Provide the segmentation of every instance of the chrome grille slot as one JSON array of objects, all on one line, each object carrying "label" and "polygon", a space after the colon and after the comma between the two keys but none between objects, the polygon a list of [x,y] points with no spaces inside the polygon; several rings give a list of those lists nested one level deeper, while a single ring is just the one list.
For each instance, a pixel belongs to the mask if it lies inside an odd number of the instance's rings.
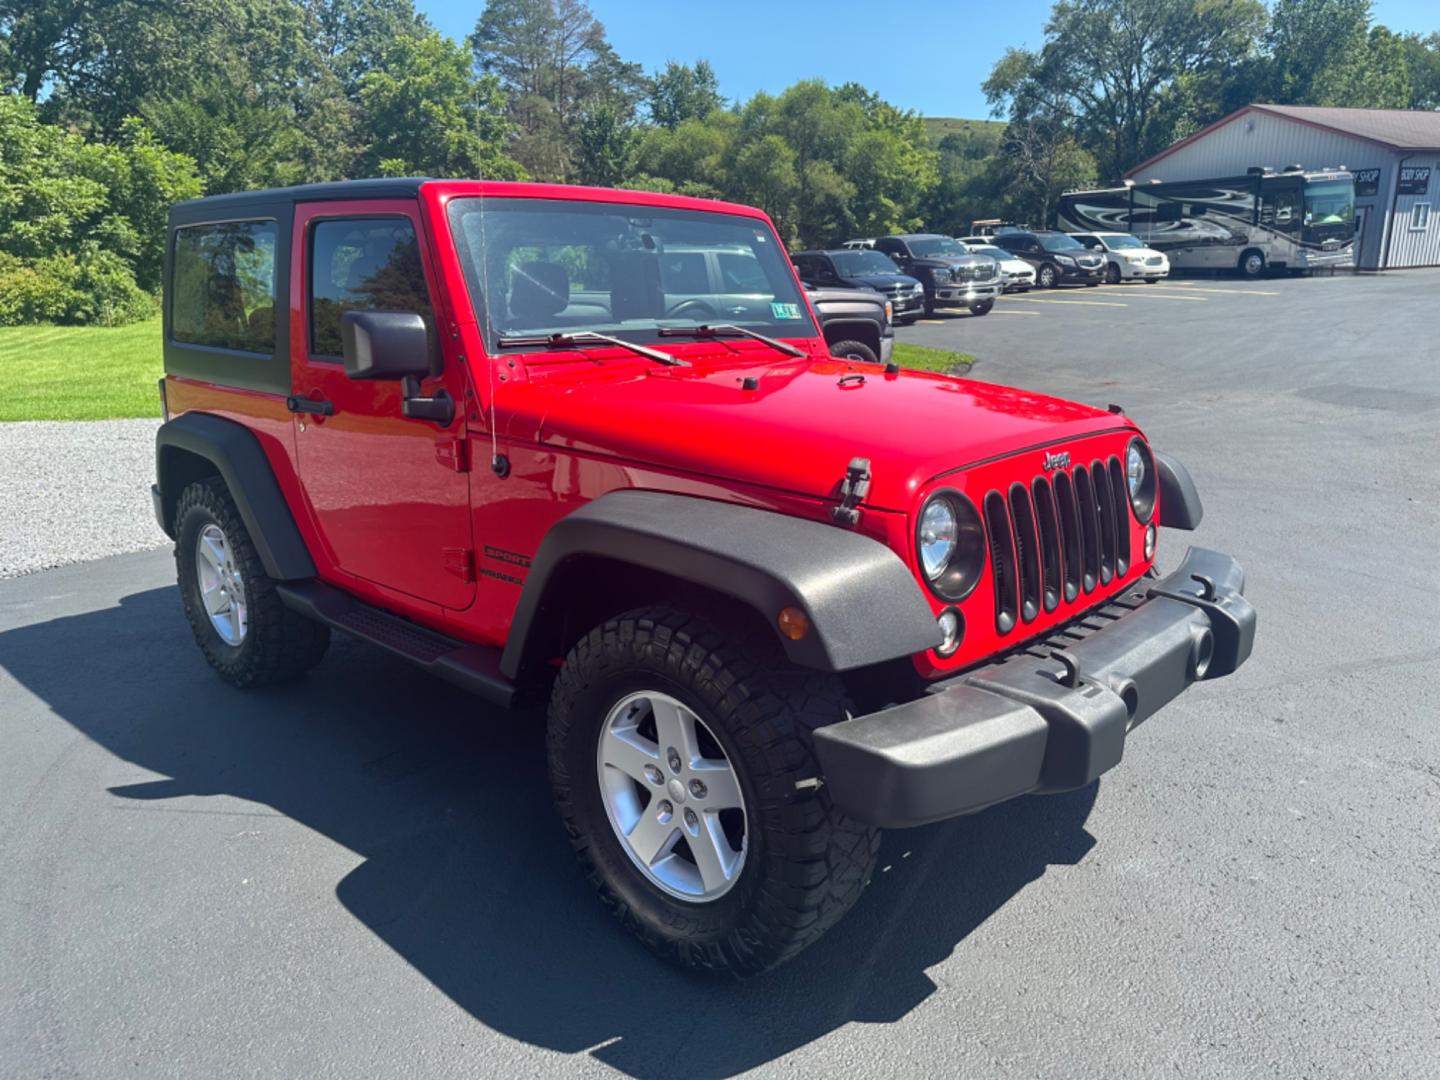
[{"label": "chrome grille slot", "polygon": [[1098,460],[1091,463],[1091,472],[1100,535],[1100,582],[1107,585],[1114,575],[1116,544],[1116,522],[1113,504],[1113,492],[1106,467]]},{"label": "chrome grille slot", "polygon": [[1033,621],[1040,611],[1041,577],[1039,558],[1039,542],[1035,519],[1029,494],[1023,485],[1017,483],[1012,485],[1009,498],[1017,560],[1021,618],[1026,622]]},{"label": "chrome grille slot", "polygon": [[1076,507],[1080,525],[1082,560],[1082,583],[1085,592],[1094,591],[1100,574],[1099,529],[1094,492],[1088,470],[1082,465],[1076,465],[1073,471]]},{"label": "chrome grille slot", "polygon": [[996,626],[998,632],[1004,634],[1012,630],[1016,624],[1018,604],[1015,548],[1005,499],[995,490],[986,495],[984,503],[984,515],[990,551],[991,570],[995,596]]},{"label": "chrome grille slot", "polygon": [[1067,603],[1075,600],[1080,590],[1083,560],[1082,536],[1073,485],[1068,474],[1059,471],[1054,478],[1054,490],[1059,526],[1063,581],[1063,596]]},{"label": "chrome grille slot", "polygon": [[1047,613],[1057,608],[1063,586],[1060,556],[1061,539],[1055,500],[1049,484],[1044,477],[1037,477],[1032,486],[1035,515],[1039,537],[1039,556],[1041,568],[1043,608]]},{"label": "chrome grille slot", "polygon": [[1123,576],[1129,568],[1131,534],[1128,490],[1123,469],[1118,457],[1112,456],[1109,460],[1108,467],[1117,532],[1116,555],[1116,576]]}]

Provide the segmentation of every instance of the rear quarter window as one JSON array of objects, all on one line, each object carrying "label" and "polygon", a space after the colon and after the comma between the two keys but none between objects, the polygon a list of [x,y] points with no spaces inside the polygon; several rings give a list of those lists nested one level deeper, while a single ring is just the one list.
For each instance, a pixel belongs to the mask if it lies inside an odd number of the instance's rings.
[{"label": "rear quarter window", "polygon": [[174,231],[170,293],[171,339],[187,344],[273,355],[276,347],[276,261],[278,230],[275,221],[239,221],[180,227]]}]

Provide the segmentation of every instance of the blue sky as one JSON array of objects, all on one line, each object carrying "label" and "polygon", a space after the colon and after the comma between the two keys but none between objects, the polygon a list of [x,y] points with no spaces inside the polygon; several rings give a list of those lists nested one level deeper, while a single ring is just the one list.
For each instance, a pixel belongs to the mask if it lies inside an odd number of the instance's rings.
[{"label": "blue sky", "polygon": [[[948,4],[925,0],[828,0],[687,0],[641,3],[618,0],[589,0],[620,56],[652,71],[671,59],[689,63],[704,57],[712,63],[727,97],[744,99],[760,90],[778,92],[799,79],[816,76],[833,84],[860,81],[893,104],[928,115],[984,118],[989,112],[979,85],[1008,46],[1034,47],[1041,43],[1051,0],[949,0]],[[1440,10],[1433,0],[1374,0],[1375,19],[1397,31],[1440,31]],[[471,31],[484,4],[473,0],[417,0],[417,4],[440,29],[461,40]]]}]

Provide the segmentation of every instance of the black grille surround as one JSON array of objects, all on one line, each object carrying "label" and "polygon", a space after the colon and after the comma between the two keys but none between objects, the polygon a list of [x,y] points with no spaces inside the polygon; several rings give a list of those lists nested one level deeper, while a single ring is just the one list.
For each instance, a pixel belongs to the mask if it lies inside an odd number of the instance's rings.
[{"label": "black grille surround", "polygon": [[1130,507],[1123,468],[1117,455],[1106,459],[1083,462],[1034,477],[1029,486],[1015,482],[1006,490],[990,490],[982,500],[990,561],[989,570],[994,593],[996,631],[1003,636],[1060,606],[1080,601],[1127,573],[1131,562]]}]

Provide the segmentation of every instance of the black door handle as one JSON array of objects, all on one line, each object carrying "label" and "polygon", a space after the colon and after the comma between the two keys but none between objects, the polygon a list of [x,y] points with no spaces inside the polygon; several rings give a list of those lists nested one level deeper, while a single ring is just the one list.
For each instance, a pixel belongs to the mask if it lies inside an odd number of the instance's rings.
[{"label": "black door handle", "polygon": [[303,413],[329,416],[334,414],[334,408],[333,403],[327,400],[316,400],[292,395],[287,398],[287,409],[293,413]]}]

